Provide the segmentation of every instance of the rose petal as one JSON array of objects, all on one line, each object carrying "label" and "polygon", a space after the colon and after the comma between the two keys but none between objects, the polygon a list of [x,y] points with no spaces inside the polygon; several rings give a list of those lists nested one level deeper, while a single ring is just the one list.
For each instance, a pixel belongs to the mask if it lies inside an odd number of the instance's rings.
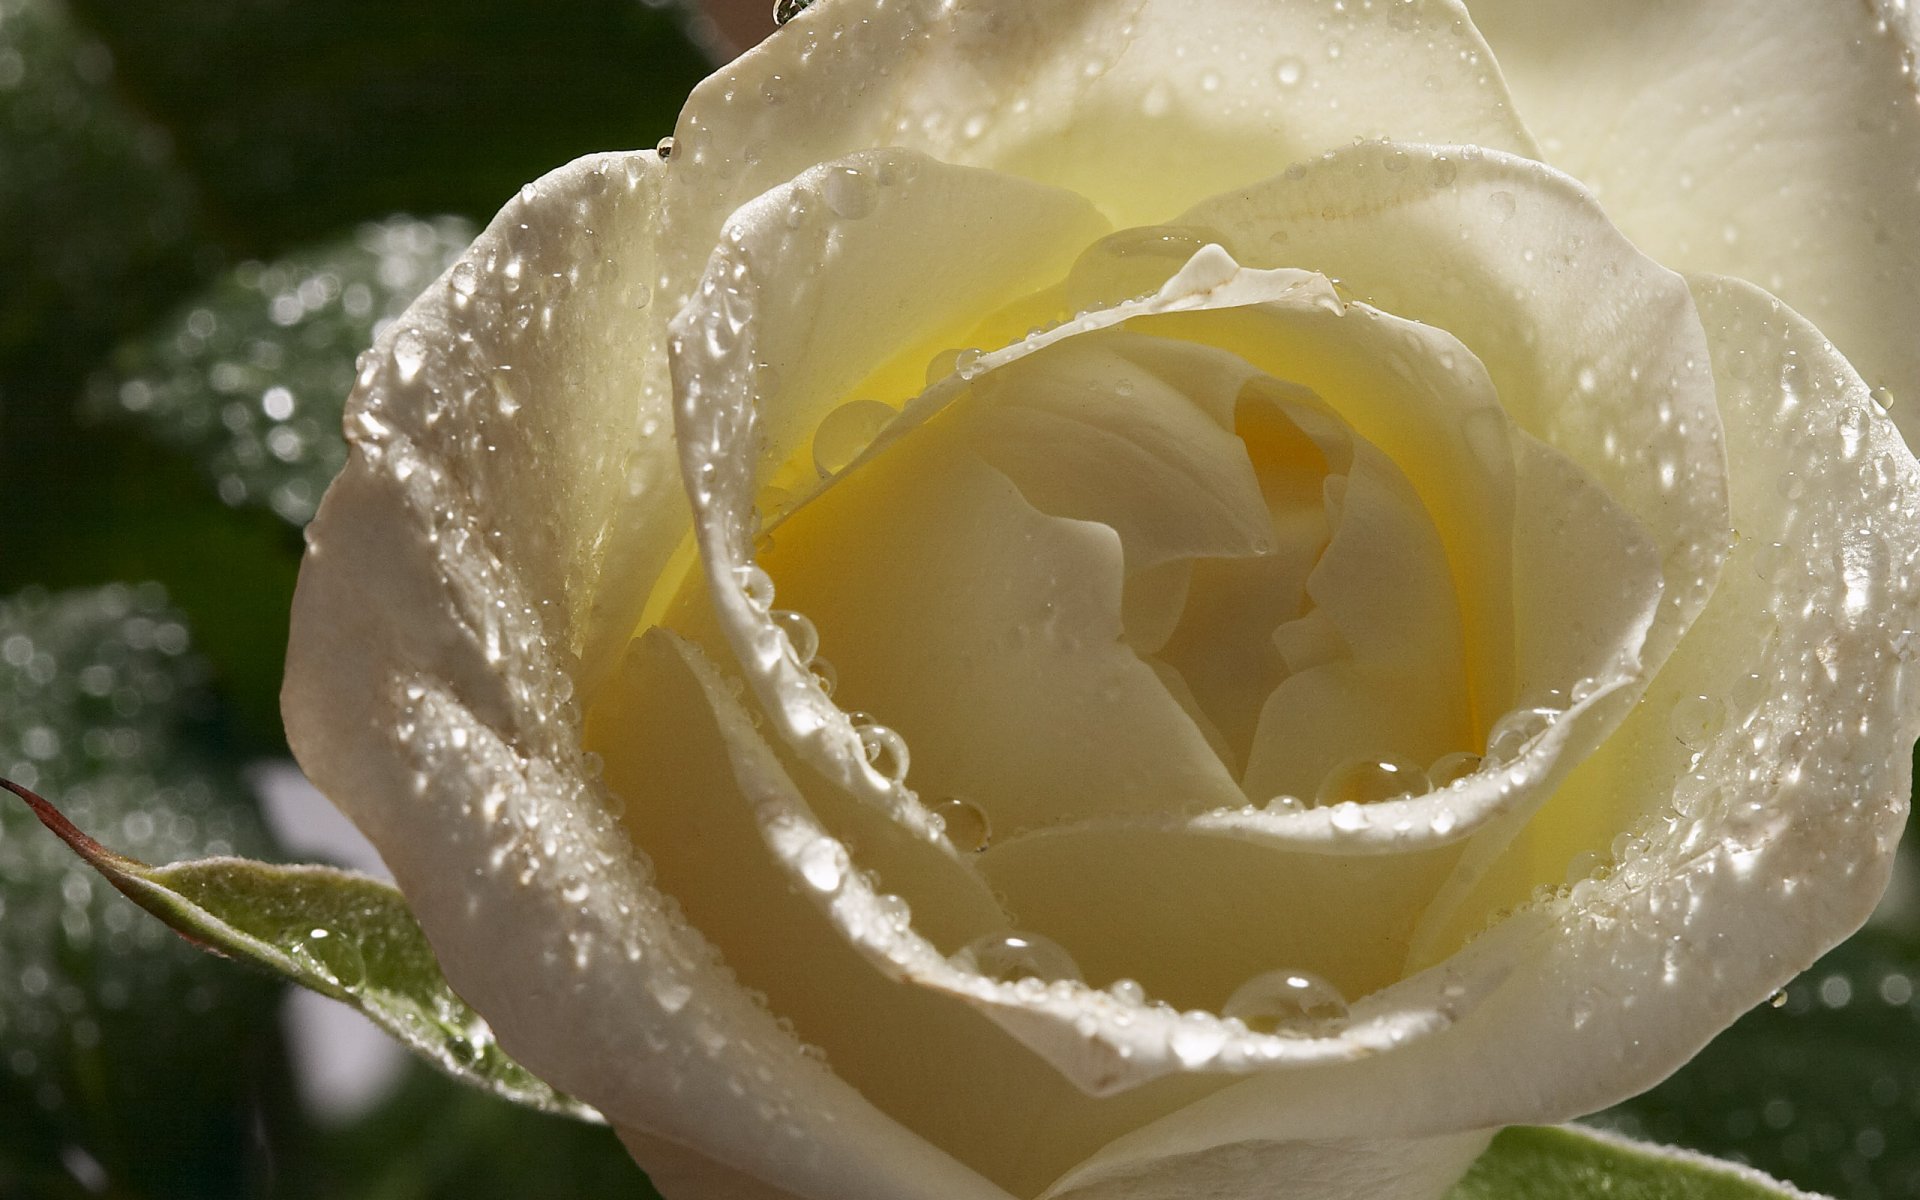
[{"label": "rose petal", "polygon": [[[1455,937],[1470,937],[1501,904],[1522,907],[1445,960],[1445,970],[1469,971],[1496,958],[1512,967],[1504,985],[1444,1034],[1362,1064],[1252,1079],[1175,1114],[1139,1135],[1163,1154],[1271,1136],[1337,1137],[1360,1121],[1380,1135],[1419,1136],[1467,1126],[1568,1119],[1641,1091],[1866,918],[1883,889],[1908,802],[1912,741],[1920,726],[1912,630],[1920,621],[1920,470],[1855,373],[1806,321],[1746,284],[1707,277],[1694,281],[1727,425],[1742,550],[1636,716],[1533,822],[1477,896],[1482,905],[1455,925]],[[1709,740],[1691,772],[1670,728],[1671,698],[1695,692],[1750,697]],[[1618,869],[1538,900],[1534,889],[1585,845],[1601,845],[1638,816],[1638,838],[1624,838]],[[1805,479],[1804,495],[1782,496],[1781,479]],[[1776,555],[1757,551],[1784,537],[1793,549]],[[1605,805],[1588,823],[1575,811],[1599,800]],[[1758,692],[1741,688],[1746,673],[1759,672]]]},{"label": "rose petal", "polygon": [[[1506,968],[1496,959],[1464,974],[1449,967],[1409,980],[1360,1003],[1348,1023],[1317,1038],[1256,1034],[1204,1012],[1181,1014],[1167,1007],[1142,1007],[1076,981],[998,981],[946,956],[906,922],[825,828],[769,745],[754,731],[751,716],[690,644],[669,637],[701,689],[723,739],[736,786],[758,826],[767,851],[798,893],[808,897],[845,940],[882,974],[965,1001],[1042,1057],[1062,1076],[1090,1095],[1108,1098],[1096,1109],[1106,1113],[1126,1112],[1136,1126],[1139,1106],[1170,1108],[1211,1091],[1209,1076],[1259,1071],[1273,1066],[1359,1061],[1431,1036],[1500,982]],[[1082,1119],[1063,1109],[1056,1120]],[[779,942],[742,939],[741,946]],[[744,889],[750,898],[766,889]]]},{"label": "rose petal", "polygon": [[[1576,182],[1538,163],[1480,149],[1377,144],[1347,148],[1260,184],[1201,204],[1181,220],[1217,230],[1234,258],[1252,266],[1310,267],[1340,280],[1351,293],[1385,311],[1448,331],[1482,362],[1506,412],[1520,427],[1575,463],[1657,540],[1665,581],[1661,607],[1641,653],[1643,669],[1656,668],[1704,603],[1724,557],[1728,537],[1723,456],[1704,339],[1684,281],[1633,248]],[[1519,621],[1551,619],[1543,614],[1515,614]]]},{"label": "rose petal", "polygon": [[[284,706],[290,740],[316,781],[374,841],[410,899],[451,983],[481,1011],[517,1060],[597,1105],[613,1121],[704,1146],[739,1170],[784,1180],[813,1197],[1000,1195],[897,1125],[816,1063],[716,965],[700,935],[674,922],[628,847],[604,791],[590,781],[571,698],[614,661],[602,648],[629,635],[651,580],[686,528],[669,440],[658,330],[641,304],[654,271],[649,230],[659,167],[651,155],[586,159],[528,188],[438,285],[381,337],[349,405],[348,429],[357,449],[308,532],[310,550],[296,595]],[[737,1076],[756,1080],[751,1104],[730,1085]]]},{"label": "rose petal", "polygon": [[[1028,1194],[1106,1140],[1179,1102],[1160,1093],[1099,1106],[1044,1061],[950,994],[896,983],[898,965],[872,962],[842,930],[842,922],[871,920],[878,913],[839,896],[849,886],[875,898],[857,872],[877,873],[876,886],[909,900],[915,929],[935,940],[934,959],[1008,923],[977,881],[941,854],[944,842],[888,850],[878,844],[901,834],[877,815],[839,803],[839,829],[829,829],[831,794],[803,795],[699,650],[658,629],[638,640],[591,716],[591,742],[605,753],[608,783],[627,798],[625,822],[640,849],[653,854],[658,885],[723,957],[727,969],[809,1044],[820,1048],[834,1073],[899,1122],[1019,1194]],[[857,862],[839,847],[858,846]]]},{"label": "rose petal", "polygon": [[[1541,138],[1548,159],[1594,188],[1609,215],[1650,255],[1677,269],[1723,273],[1761,284],[1813,319],[1885,397],[1920,400],[1920,189],[1920,95],[1916,95],[1916,17],[1902,0],[1822,6],[1791,0],[1697,0],[1676,4],[1595,4],[1571,0],[1474,0],[1473,18],[1490,41],[1530,128]],[[1904,402],[1893,409],[1911,439],[1917,407]]]},{"label": "rose petal", "polygon": [[[1360,6],[1322,0],[1277,6],[1257,0],[1074,0],[1037,6],[1020,0],[913,1],[842,0],[819,5],[696,88],[676,127],[678,187],[669,211],[677,239],[708,246],[714,231],[701,216],[726,212],[815,164],[873,145],[902,145],[947,161],[1007,171],[1085,194],[1118,226],[1165,220],[1202,197],[1264,177],[1287,163],[1366,135],[1456,141],[1529,152],[1532,144],[1512,113],[1488,52],[1458,2]],[[1247,47],[1274,48],[1250,59]]]},{"label": "rose petal", "polygon": [[838,676],[836,704],[865,711],[904,736],[912,755],[909,783],[924,796],[960,794],[983,806],[1000,833],[1103,812],[1155,812],[1184,803],[1239,803],[1240,790],[1198,731],[1123,637],[1121,540],[1108,526],[1040,512],[975,451],[980,433],[968,423],[942,419],[913,430],[846,475],[777,530],[774,547],[759,560],[778,585],[780,598],[814,621]]},{"label": "rose petal", "polygon": [[1492,1134],[1483,1131],[1425,1140],[1253,1140],[1209,1148],[1197,1153],[1164,1152],[1150,1133],[1121,1139],[1047,1190],[1040,1200],[1183,1200],[1200,1195],[1212,1200],[1269,1200],[1275,1180],[1285,1180],[1289,1200],[1426,1200],[1444,1194],[1486,1148]]}]

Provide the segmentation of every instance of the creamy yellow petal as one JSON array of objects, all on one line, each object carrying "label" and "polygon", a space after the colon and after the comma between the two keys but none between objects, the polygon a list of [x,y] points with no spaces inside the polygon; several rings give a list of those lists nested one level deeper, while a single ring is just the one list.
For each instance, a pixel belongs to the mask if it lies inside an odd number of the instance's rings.
[{"label": "creamy yellow petal", "polygon": [[[516,1058],[625,1127],[700,1146],[734,1170],[776,1180],[812,1200],[1003,1195],[912,1135],[819,1065],[713,961],[710,944],[675,918],[615,818],[616,800],[591,777],[574,700],[588,693],[635,622],[648,582],[683,534],[686,514],[669,442],[657,320],[642,303],[655,265],[650,236],[658,161],[647,155],[584,160],[534,185],[503,213],[448,276],[383,334],[348,406],[355,453],[316,517],[296,598],[283,707],[291,742],[313,780],[353,817],[392,868],[450,980]],[[732,1083],[754,1079],[752,1098]]]},{"label": "creamy yellow petal", "polygon": [[[1920,622],[1920,469],[1857,375],[1808,323],[1762,293],[1734,280],[1695,279],[1726,420],[1740,552],[1636,715],[1534,820],[1484,886],[1478,918],[1459,924],[1464,939],[1509,904],[1520,908],[1434,969],[1463,972],[1504,961],[1506,982],[1448,1031],[1399,1053],[1343,1068],[1250,1080],[1164,1120],[1162,1138],[1214,1145],[1282,1127],[1297,1137],[1336,1136],[1361,1121],[1382,1135],[1418,1136],[1473,1125],[1572,1118],[1647,1088],[1866,918],[1883,890],[1909,799],[1912,743],[1920,724],[1910,629]],[[1607,848],[1621,836],[1616,869],[1535,901],[1580,852]],[[1676,702],[1694,694],[1727,698],[1723,716],[1673,730]]]},{"label": "creamy yellow petal", "polygon": [[834,699],[842,708],[863,710],[904,736],[911,753],[910,784],[924,796],[955,794],[969,797],[1003,833],[1100,812],[1153,812],[1177,805],[1238,803],[1239,791],[1201,735],[1124,638],[1121,616],[1123,564],[1121,538],[1105,525],[1042,513],[976,452],[980,437],[964,399],[952,411],[906,435],[847,475],[780,527],[773,548],[760,559],[787,604],[811,617],[839,679]]},{"label": "creamy yellow petal", "polygon": [[1119,226],[1163,221],[1204,196],[1262,178],[1291,162],[1363,136],[1468,142],[1528,153],[1531,148],[1463,6],[1450,0],[1363,6],[1321,0],[1277,5],[1255,0],[963,0],[959,3],[828,0],[809,11],[696,88],[676,126],[675,197],[669,212],[678,237],[711,243],[713,226],[699,227],[700,215],[726,212],[815,164],[873,146],[904,146],[952,162],[990,167],[1081,192]]},{"label": "creamy yellow petal", "polygon": [[1704,336],[1684,281],[1634,248],[1574,180],[1537,163],[1478,148],[1373,144],[1344,149],[1255,186],[1202,204],[1181,219],[1217,230],[1236,259],[1251,265],[1305,267],[1336,277],[1351,294],[1389,313],[1446,330],[1482,363],[1502,406],[1518,426],[1573,462],[1657,540],[1664,580],[1661,609],[1641,652],[1645,668],[1657,667],[1706,600],[1729,543],[1724,458]]},{"label": "creamy yellow petal", "polygon": [[1591,3],[1580,0],[1475,0],[1470,7],[1548,160],[1592,186],[1609,215],[1648,253],[1674,269],[1723,273],[1765,287],[1814,321],[1886,399],[1911,440],[1920,406],[1920,208],[1920,89],[1915,68],[1920,20],[1903,0],[1813,6],[1794,0]]}]

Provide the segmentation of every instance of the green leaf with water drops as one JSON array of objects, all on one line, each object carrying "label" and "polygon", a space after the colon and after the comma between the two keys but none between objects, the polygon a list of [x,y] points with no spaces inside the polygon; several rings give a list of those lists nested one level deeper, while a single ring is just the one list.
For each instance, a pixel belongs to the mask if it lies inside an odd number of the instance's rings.
[{"label": "green leaf with water drops", "polygon": [[504,1054],[483,1021],[448,986],[420,928],[397,889],[378,880],[327,866],[271,864],[243,858],[219,857],[152,866],[109,850],[79,829],[42,796],[2,778],[0,787],[24,799],[41,822],[118,890],[197,945],[256,966],[352,1006],[432,1064],[458,1079],[533,1109],[599,1122],[596,1111],[556,1092]]},{"label": "green leaf with water drops", "polygon": [[88,407],[96,415],[129,417],[196,458],[228,505],[261,504],[292,525],[309,521],[326,486],[345,462],[346,446],[340,430],[343,402],[353,383],[356,357],[382,328],[448,267],[477,233],[471,222],[450,216],[428,221],[397,217],[364,225],[347,237],[270,262],[244,262],[185,303],[159,326],[115,351],[110,368],[95,375],[88,387]]},{"label": "green leaf with water drops", "polygon": [[1582,1128],[1570,1127],[1517,1127],[1504,1130],[1449,1194],[1447,1200],[1665,1200],[1812,1200],[1811,1194],[1776,1181],[1751,1168],[1661,1146],[1640,1143]]}]

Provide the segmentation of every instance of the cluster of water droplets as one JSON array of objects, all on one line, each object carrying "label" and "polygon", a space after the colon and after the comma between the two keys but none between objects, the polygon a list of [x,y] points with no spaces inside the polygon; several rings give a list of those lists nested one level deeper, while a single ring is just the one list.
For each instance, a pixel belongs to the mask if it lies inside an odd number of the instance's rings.
[{"label": "cluster of water droplets", "polygon": [[289,523],[305,524],[347,453],[340,431],[342,405],[355,380],[357,354],[459,255],[475,234],[469,222],[449,217],[429,222],[400,218],[366,226],[341,241],[271,263],[245,262],[220,279],[156,332],[120,349],[110,370],[89,382],[89,404],[96,412],[132,417],[198,457],[228,504],[263,503]]}]

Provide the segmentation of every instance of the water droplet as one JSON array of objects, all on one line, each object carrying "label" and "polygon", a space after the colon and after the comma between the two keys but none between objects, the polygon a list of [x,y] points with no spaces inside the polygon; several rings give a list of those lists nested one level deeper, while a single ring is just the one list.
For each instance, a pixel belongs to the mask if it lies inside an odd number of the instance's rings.
[{"label": "water droplet", "polygon": [[1239,1020],[1255,1033],[1301,1036],[1318,1036],[1333,1032],[1349,1018],[1348,1004],[1339,990],[1326,980],[1310,972],[1295,970],[1274,970],[1256,976],[1240,986],[1224,1004],[1221,1015]]},{"label": "water droplet", "polygon": [[744,563],[733,568],[736,581],[750,607],[759,612],[766,613],[771,609],[775,598],[775,584],[766,571],[755,563]]},{"label": "water droplet", "polygon": [[855,731],[858,735],[867,761],[877,773],[895,784],[906,778],[909,762],[909,751],[905,740],[889,727],[875,723],[857,723]]},{"label": "water droplet", "polygon": [[772,12],[772,18],[776,26],[783,26],[808,8],[814,0],[775,0]]},{"label": "water droplet", "polygon": [[1548,730],[1560,714],[1559,710],[1547,707],[1522,707],[1507,713],[1497,720],[1488,735],[1487,758],[1502,763],[1509,762],[1518,757],[1529,743]]},{"label": "water droplet", "polygon": [[1447,787],[1474,774],[1480,770],[1484,760],[1482,756],[1469,752],[1456,752],[1438,758],[1428,769],[1427,774],[1433,788],[1438,789]]},{"label": "water droplet", "polygon": [[1598,387],[1598,375],[1595,369],[1590,365],[1581,367],[1577,374],[1577,385],[1581,393],[1588,396],[1596,394]]},{"label": "water droplet", "polygon": [[291,948],[291,956],[308,970],[349,992],[356,990],[364,983],[366,970],[363,953],[354,941],[324,927],[314,927]]},{"label": "water droplet", "polygon": [[816,655],[809,664],[816,683],[826,695],[831,696],[838,685],[837,670],[830,661]]},{"label": "water droplet", "polygon": [[1108,987],[1108,991],[1117,1001],[1132,1007],[1145,1006],[1147,997],[1144,987],[1134,979],[1124,977],[1114,980]]},{"label": "water droplet", "polygon": [[1157,290],[1208,243],[1221,240],[1213,231],[1194,226],[1138,226],[1118,231],[1093,243],[1081,254],[1069,271],[1065,286],[1066,306],[1078,312],[1099,309]]},{"label": "water droplet", "polygon": [[818,653],[820,642],[816,627],[804,614],[791,610],[772,610],[768,615],[786,637],[792,649],[794,658],[803,666],[812,663]]},{"label": "water droplet", "polygon": [[1454,183],[1458,175],[1458,167],[1453,161],[1443,156],[1439,156],[1433,159],[1430,169],[1431,183],[1436,187],[1448,187]]},{"label": "water droplet", "polygon": [[822,837],[807,845],[799,854],[798,865],[802,876],[809,885],[822,892],[835,892],[842,886],[849,870],[849,859],[845,847],[833,838]]},{"label": "water droplet", "polygon": [[851,166],[833,167],[828,173],[823,190],[827,206],[842,219],[857,220],[870,214],[877,205],[879,188],[875,179],[860,168]]},{"label": "water droplet", "polygon": [[854,400],[835,408],[823,418],[813,434],[813,456],[816,469],[823,478],[836,474],[852,464],[873,442],[897,414],[892,407],[878,400]]},{"label": "water droplet", "polygon": [[1674,737],[1692,750],[1705,749],[1719,732],[1724,721],[1725,705],[1720,698],[1703,694],[1683,695],[1676,700],[1669,715],[1669,728]]},{"label": "water droplet", "polygon": [[1783,989],[1774,992],[1768,1002],[1770,1006],[1777,1009],[1782,1008],[1788,1003],[1788,993]]},{"label": "water droplet", "polygon": [[676,149],[676,141],[674,137],[668,136],[660,139],[656,146],[656,152],[661,160],[666,161],[672,158]]},{"label": "water droplet", "polygon": [[956,849],[965,852],[976,852],[984,850],[990,842],[991,832],[987,816],[979,806],[964,797],[950,796],[936,801],[929,806],[929,811],[942,820],[946,838]]},{"label": "water droplet", "polygon": [[1425,771],[1417,765],[1399,759],[1362,759],[1346,763],[1329,772],[1320,784],[1315,800],[1316,806],[1325,807],[1349,803],[1367,804],[1403,796],[1423,794],[1431,789]]},{"label": "water droplet", "polygon": [[1082,979],[1079,968],[1069,953],[1054,941],[1041,935],[1016,930],[985,935],[973,941],[955,956],[956,965],[1001,983],[1011,983],[1023,979],[1035,979],[1047,982]]},{"label": "water droplet", "polygon": [[1290,88],[1298,85],[1304,77],[1306,68],[1302,60],[1290,55],[1280,58],[1274,69],[1274,78],[1281,86]]}]

